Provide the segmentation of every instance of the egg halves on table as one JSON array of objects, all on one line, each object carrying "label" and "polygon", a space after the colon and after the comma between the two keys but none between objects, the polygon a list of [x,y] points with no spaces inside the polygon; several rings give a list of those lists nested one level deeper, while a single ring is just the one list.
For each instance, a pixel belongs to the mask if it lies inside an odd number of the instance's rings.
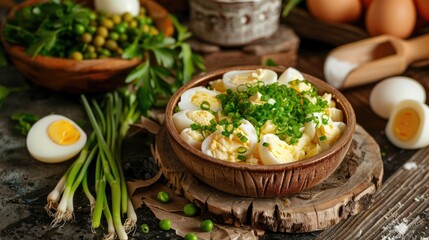
[{"label": "egg halves on table", "polygon": [[78,154],[82,149],[86,143],[87,137],[84,131],[73,121],[63,116],[53,114],[40,119],[31,128],[27,136],[26,142],[29,153],[37,160],[48,163],[58,163],[70,159]]},{"label": "egg halves on table", "polygon": [[385,130],[387,138],[396,146],[405,149],[415,149],[422,148],[429,145],[429,107],[423,103],[413,100],[403,100],[394,107]]}]

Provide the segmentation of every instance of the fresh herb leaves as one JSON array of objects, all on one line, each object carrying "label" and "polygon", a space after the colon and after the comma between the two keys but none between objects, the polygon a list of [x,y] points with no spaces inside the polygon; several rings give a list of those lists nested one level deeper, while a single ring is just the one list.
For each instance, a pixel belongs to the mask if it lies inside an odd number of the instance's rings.
[{"label": "fresh herb leaves", "polygon": [[190,35],[186,28],[178,22],[176,18],[170,16],[176,30],[176,38],[167,37],[162,34],[142,37],[138,36],[134,42],[124,51],[123,58],[131,58],[141,56],[145,56],[145,61],[130,73],[126,79],[126,83],[132,83],[137,90],[137,96],[140,110],[143,115],[148,116],[149,110],[153,107],[161,107],[165,106],[169,98],[178,88],[191,79],[193,75],[198,69],[205,70],[202,57],[193,53],[190,45],[184,42]]}]

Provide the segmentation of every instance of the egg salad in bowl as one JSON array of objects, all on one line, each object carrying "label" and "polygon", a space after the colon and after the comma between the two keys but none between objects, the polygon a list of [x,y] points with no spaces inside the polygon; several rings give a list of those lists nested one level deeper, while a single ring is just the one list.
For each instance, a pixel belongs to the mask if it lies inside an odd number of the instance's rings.
[{"label": "egg salad in bowl", "polygon": [[300,72],[293,68],[289,68],[278,78],[275,71],[259,68],[254,70],[230,71],[225,73],[222,79],[211,81],[207,87],[200,86],[188,89],[183,94],[172,117],[175,127],[184,141],[208,155],[226,161],[253,164],[276,164],[287,163],[302,160],[315,155],[328,148],[339,139],[346,127],[341,110],[337,109],[331,93],[318,94],[316,87],[306,80]]},{"label": "egg salad in bowl", "polygon": [[198,77],[177,91],[169,101],[166,112],[166,124],[171,145],[179,160],[198,178],[212,187],[234,194],[253,197],[264,197],[283,196],[310,188],[328,177],[342,161],[350,145],[356,122],[354,112],[349,102],[339,91],[318,79],[292,68],[285,69],[277,67],[245,66],[218,70]]}]

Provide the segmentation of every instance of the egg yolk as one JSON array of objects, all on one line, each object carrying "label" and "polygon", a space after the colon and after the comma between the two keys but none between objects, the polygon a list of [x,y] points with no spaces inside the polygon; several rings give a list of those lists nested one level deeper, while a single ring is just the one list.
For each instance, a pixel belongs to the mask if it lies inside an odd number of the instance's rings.
[{"label": "egg yolk", "polygon": [[401,140],[405,141],[409,140],[415,136],[417,132],[418,128],[420,124],[420,119],[417,112],[414,110],[410,108],[405,108],[401,110],[396,114],[393,124],[393,131],[396,137]]},{"label": "egg yolk", "polygon": [[193,95],[190,100],[192,101],[190,102],[196,106],[200,107],[203,102],[205,101],[209,103],[210,105],[210,109],[216,109],[220,108],[220,104],[221,104],[219,99],[217,99],[215,95],[212,95],[205,92],[196,92],[196,94],[193,94]]},{"label": "egg yolk", "polygon": [[275,158],[282,161],[283,162],[290,162],[294,161],[293,154],[292,155],[293,149],[293,147],[292,147],[285,142],[284,142],[280,140],[272,139],[269,143],[268,149]]},{"label": "egg yolk", "polygon": [[211,120],[213,120],[215,119],[214,115],[209,112],[210,111],[201,110],[197,110],[195,111],[191,111],[186,114],[189,119],[193,121],[202,125],[209,125],[211,124]]},{"label": "egg yolk", "polygon": [[231,83],[235,84],[233,85],[248,84],[246,83],[254,84],[261,80],[267,72],[262,69],[258,69],[255,71],[249,72],[236,75],[231,79]]},{"label": "egg yolk", "polygon": [[66,120],[59,120],[49,125],[48,130],[48,135],[51,140],[57,144],[62,145],[70,145],[75,143],[79,140],[80,136],[80,133],[73,124]]}]

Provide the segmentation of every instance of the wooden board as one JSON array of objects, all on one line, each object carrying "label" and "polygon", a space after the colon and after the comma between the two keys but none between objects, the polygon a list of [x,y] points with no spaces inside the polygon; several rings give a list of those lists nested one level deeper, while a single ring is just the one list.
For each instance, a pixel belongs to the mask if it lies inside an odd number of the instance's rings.
[{"label": "wooden board", "polygon": [[319,235],[318,239],[358,239],[362,240],[366,239],[370,240],[375,239],[429,239],[429,147],[419,151],[400,169],[393,174],[384,184],[381,190],[375,197],[375,204],[367,211],[344,221]]},{"label": "wooden board", "polygon": [[222,68],[243,65],[264,65],[267,60],[271,60],[281,66],[287,67],[296,65],[297,61],[297,55],[299,44],[299,39],[292,29],[281,25],[276,33],[272,37],[256,41],[240,47],[225,48],[196,39],[191,39],[189,42],[194,51],[202,55],[208,72],[210,71]]},{"label": "wooden board", "polygon": [[315,40],[330,44],[334,46],[337,46],[356,41],[364,39],[370,37],[363,27],[355,25],[350,24],[336,23],[325,22],[318,20],[311,16],[307,10],[297,7],[292,10],[287,17],[281,18],[281,22],[295,31],[299,37],[304,38]]},{"label": "wooden board", "polygon": [[154,155],[164,175],[168,180],[174,190],[196,204],[205,211],[209,213],[219,222],[237,226],[248,225],[252,227],[277,232],[307,232],[326,229],[334,225],[340,221],[367,209],[372,205],[374,195],[381,186],[383,171],[383,164],[378,146],[374,139],[361,127],[357,126],[350,149],[344,160],[334,174],[318,186],[298,194],[280,198],[246,198],[225,193],[208,186],[196,179],[179,161],[170,146],[166,129],[164,128],[158,133],[155,148]]}]

